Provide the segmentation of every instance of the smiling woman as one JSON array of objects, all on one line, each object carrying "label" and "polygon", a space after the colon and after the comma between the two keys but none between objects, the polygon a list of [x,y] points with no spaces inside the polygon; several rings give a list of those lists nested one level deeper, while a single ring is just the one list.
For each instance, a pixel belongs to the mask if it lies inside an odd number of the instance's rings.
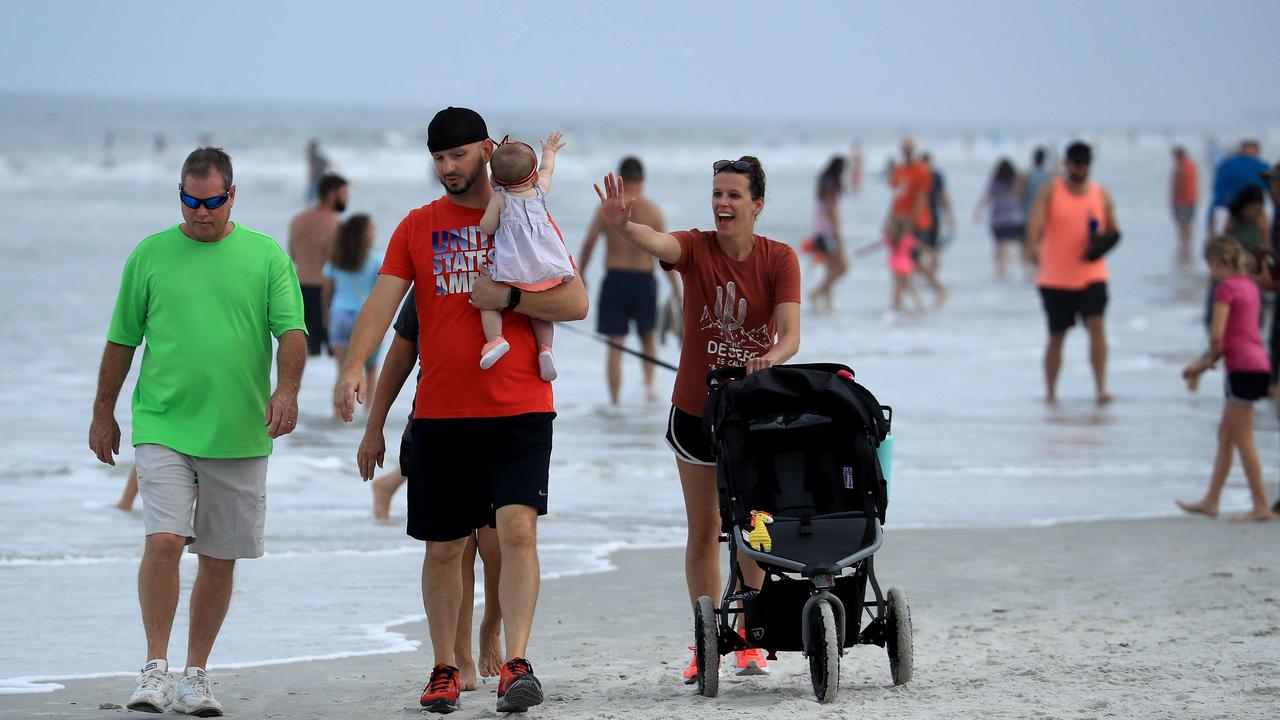
[{"label": "smiling woman", "polygon": [[[604,190],[596,188],[602,203],[602,217],[630,242],[657,258],[664,269],[680,271],[684,282],[684,337],[666,438],[675,455],[684,497],[688,530],[685,557],[686,579],[691,604],[700,596],[719,597],[720,577],[718,540],[720,529],[714,460],[700,421],[707,395],[706,370],[743,365],[748,373],[786,362],[798,351],[800,331],[800,274],[797,256],[788,245],[754,234],[755,223],[765,204],[765,171],[757,158],[745,155],[739,159],[713,162],[711,205],[716,230],[708,232],[695,229],[667,234],[630,221],[633,200],[623,195],[623,181],[610,174],[604,178]],[[747,650],[736,653],[737,674],[760,674],[768,672],[763,651]],[[746,584],[758,587],[763,578],[759,567],[746,561],[741,565]],[[692,661],[683,674],[686,684],[696,679],[696,664]]]}]

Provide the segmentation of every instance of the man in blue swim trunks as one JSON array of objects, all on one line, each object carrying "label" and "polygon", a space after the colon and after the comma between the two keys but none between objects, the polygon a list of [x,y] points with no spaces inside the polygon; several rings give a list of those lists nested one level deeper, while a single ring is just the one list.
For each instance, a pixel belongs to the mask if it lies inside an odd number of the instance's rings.
[{"label": "man in blue swim trunks", "polygon": [[[599,236],[603,233],[606,237],[605,254],[606,273],[601,286],[598,305],[597,332],[614,343],[607,350],[607,377],[611,403],[618,406],[621,387],[621,348],[633,322],[644,353],[651,357],[656,354],[655,328],[657,313],[657,284],[654,276],[655,264],[652,256],[634,247],[604,222],[597,207],[578,258],[580,271],[586,271]],[[619,171],[627,198],[636,198],[631,221],[665,232],[664,218],[658,206],[643,195],[644,172],[640,160],[628,156],[621,163]],[[654,388],[654,365],[646,361],[643,366],[646,402],[657,403],[658,396]],[[667,272],[673,295],[679,299],[682,294],[675,273]]]}]

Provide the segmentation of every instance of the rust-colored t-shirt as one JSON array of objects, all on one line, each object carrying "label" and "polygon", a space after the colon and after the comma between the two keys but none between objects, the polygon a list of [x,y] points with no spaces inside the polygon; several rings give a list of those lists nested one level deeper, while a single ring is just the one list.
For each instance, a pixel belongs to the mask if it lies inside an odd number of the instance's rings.
[{"label": "rust-colored t-shirt", "polygon": [[1175,206],[1193,206],[1197,203],[1198,195],[1197,165],[1188,157],[1183,157],[1180,161],[1175,177],[1175,186],[1173,202]]},{"label": "rust-colored t-shirt", "polygon": [[790,246],[758,235],[754,236],[754,249],[745,260],[735,261],[722,251],[716,242],[716,233],[693,230],[671,233],[681,245],[680,259],[673,264],[661,263],[663,269],[680,271],[684,283],[684,329],[682,350],[672,401],[678,409],[695,416],[702,417],[707,394],[706,375],[712,369],[745,365],[749,359],[765,354],[773,346],[777,331],[775,309],[778,304],[801,301],[801,278],[797,256]]},{"label": "rust-colored t-shirt", "polygon": [[891,185],[894,195],[892,215],[911,217],[915,229],[927,229],[932,227],[933,219],[929,211],[927,201],[921,204],[920,212],[916,213],[918,198],[927,196],[932,187],[932,174],[928,166],[920,161],[914,161],[909,164],[897,167],[891,177]]},{"label": "rust-colored t-shirt", "polygon": [[478,227],[484,210],[463,207],[444,197],[410,212],[394,231],[380,272],[414,282],[420,328],[418,339],[421,369],[415,406],[415,418],[505,417],[528,413],[554,411],[552,384],[540,379],[535,342],[527,315],[505,310],[503,336],[512,348],[497,366],[485,371],[479,367],[480,350],[485,342],[479,311],[467,301],[480,266],[493,263],[493,239]]}]

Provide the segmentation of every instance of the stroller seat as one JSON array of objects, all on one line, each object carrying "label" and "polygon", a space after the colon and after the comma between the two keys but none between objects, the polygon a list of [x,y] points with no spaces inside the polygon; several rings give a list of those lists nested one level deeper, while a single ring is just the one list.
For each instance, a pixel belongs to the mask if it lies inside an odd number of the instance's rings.
[{"label": "stroller seat", "polygon": [[[877,519],[858,512],[847,512],[813,517],[775,517],[767,527],[772,544],[768,554],[770,560],[764,560],[759,554],[753,556],[763,564],[776,565],[779,569],[800,573],[808,578],[817,575],[837,575],[851,562],[849,558],[863,550],[878,546],[881,531]],[[746,529],[743,529],[743,542],[749,546]]]}]

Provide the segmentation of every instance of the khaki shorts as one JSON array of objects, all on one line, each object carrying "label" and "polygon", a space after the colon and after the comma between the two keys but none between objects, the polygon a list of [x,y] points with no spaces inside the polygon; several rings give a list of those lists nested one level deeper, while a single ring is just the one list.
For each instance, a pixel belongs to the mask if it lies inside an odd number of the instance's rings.
[{"label": "khaki shorts", "polygon": [[228,560],[259,557],[264,554],[265,494],[267,457],[216,459],[192,457],[161,445],[143,443],[135,448],[139,495],[142,499],[145,534],[167,533],[187,538],[190,553]]}]

